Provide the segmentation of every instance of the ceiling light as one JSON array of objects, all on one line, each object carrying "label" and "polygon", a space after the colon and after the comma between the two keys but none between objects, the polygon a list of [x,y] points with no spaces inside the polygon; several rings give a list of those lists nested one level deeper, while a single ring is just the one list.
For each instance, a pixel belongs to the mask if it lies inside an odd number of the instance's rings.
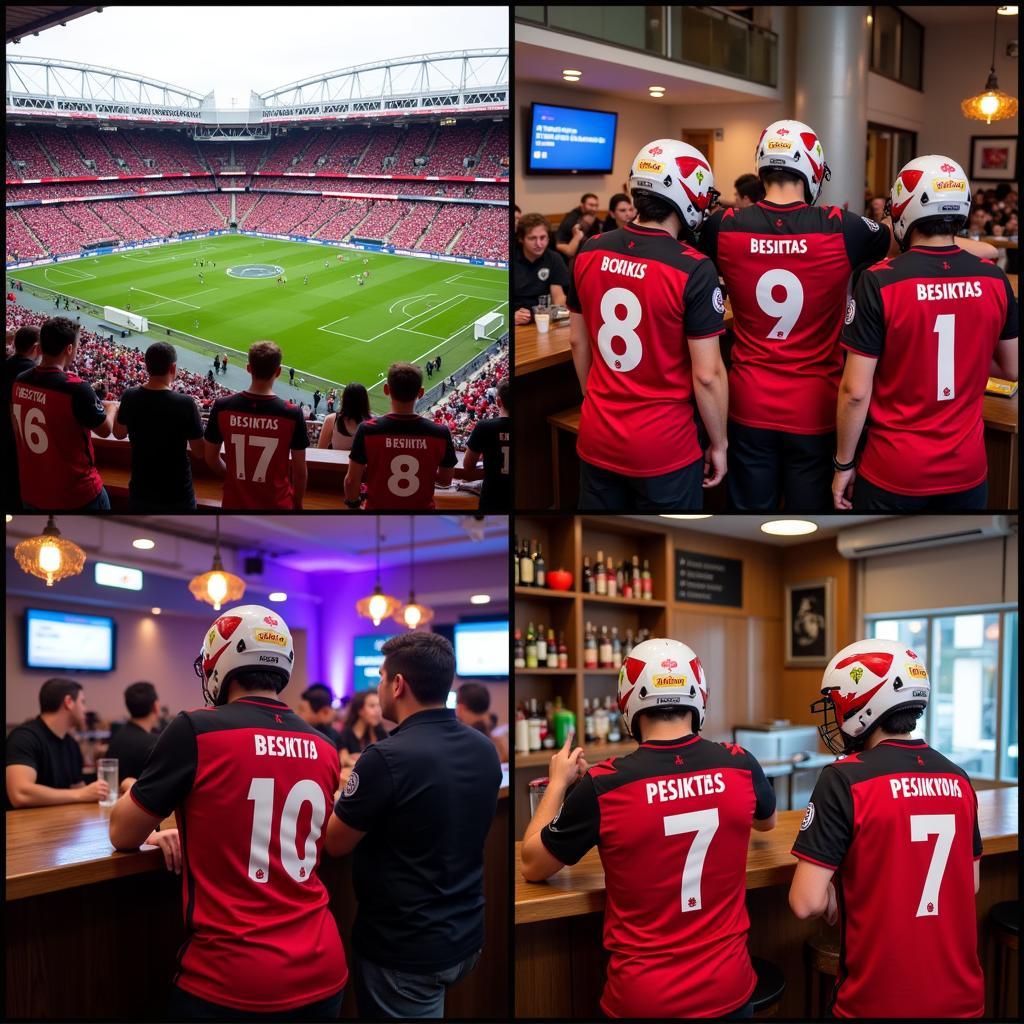
[{"label": "ceiling light", "polygon": [[286,592],[273,592],[268,595],[268,600],[277,603],[286,601],[287,597]]},{"label": "ceiling light", "polygon": [[872,14],[869,13],[866,18],[866,22],[869,27],[873,24],[873,18]]},{"label": "ceiling light", "polygon": [[1016,16],[1018,13],[1018,6],[1001,6],[997,8],[997,14],[1007,16]]},{"label": "ceiling light", "polygon": [[570,75],[579,76],[583,73],[581,71],[573,69],[563,69],[562,75]]},{"label": "ceiling light", "polygon": [[572,82],[574,83],[580,81],[580,76],[575,76],[563,75],[563,79],[568,82]]},{"label": "ceiling light", "polygon": [[697,520],[711,518],[712,514],[661,514],[661,518],[666,518],[680,520]]},{"label": "ceiling light", "polygon": [[162,613],[162,609],[159,607],[154,607],[150,609],[153,616],[158,616]]},{"label": "ceiling light", "polygon": [[486,594],[475,594],[470,597],[470,603],[476,605],[482,605],[490,603],[490,595]]},{"label": "ceiling light", "polygon": [[6,514],[6,522],[8,523],[12,521],[14,517],[10,514]]},{"label": "ceiling light", "polygon": [[818,528],[817,524],[804,520],[787,520],[768,521],[760,526],[761,531],[767,534],[775,536],[797,536],[810,534],[816,532]]},{"label": "ceiling light", "polygon": [[14,555],[23,571],[46,581],[47,587],[52,587],[53,583],[82,572],[86,556],[83,549],[61,535],[55,524],[54,516],[50,515],[42,534],[22,541],[15,548]]},{"label": "ceiling light", "polygon": [[416,602],[414,588],[415,550],[415,516],[410,516],[410,586],[409,601],[404,605],[396,609],[392,617],[397,623],[406,625],[409,629],[414,630],[430,622],[434,616],[433,610],[429,607]]},{"label": "ceiling light", "polygon": [[992,58],[989,72],[984,91],[961,102],[961,109],[964,116],[970,119],[983,120],[989,125],[994,120],[1003,120],[1017,116],[1018,104],[1017,99],[999,89],[994,66],[996,39],[996,29],[998,18],[994,16],[993,29]]},{"label": "ceiling light", "polygon": [[153,540],[145,538],[138,538],[132,542],[134,548],[142,550],[150,550],[155,547],[155,543]]},{"label": "ceiling light", "polygon": [[380,516],[376,521],[376,583],[373,593],[357,602],[356,609],[359,615],[369,618],[373,621],[374,626],[379,626],[382,620],[392,614],[400,603],[396,598],[383,593],[380,582]]},{"label": "ceiling light", "polygon": [[216,515],[216,546],[211,570],[192,579],[189,583],[189,589],[196,599],[210,604],[218,612],[226,601],[238,601],[245,593],[245,582],[240,578],[224,570],[219,549],[219,515]]}]

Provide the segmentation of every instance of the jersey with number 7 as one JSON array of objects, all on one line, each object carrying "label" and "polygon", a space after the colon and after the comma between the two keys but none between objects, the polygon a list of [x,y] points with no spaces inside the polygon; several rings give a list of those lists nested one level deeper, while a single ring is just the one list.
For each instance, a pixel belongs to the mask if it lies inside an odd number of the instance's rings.
[{"label": "jersey with number 7", "polygon": [[984,981],[978,957],[973,862],[982,855],[976,796],[965,771],[920,740],[884,740],[871,750],[842,758],[822,770],[792,851],[796,857],[833,869],[842,935],[839,972],[834,993],[833,1015],[842,1018],[957,1018],[982,1016],[984,1009]]},{"label": "jersey with number 7", "polygon": [[843,335],[843,348],[877,360],[868,415],[868,438],[857,471],[869,482],[888,491],[913,496],[960,492],[983,483],[988,473],[982,411],[985,388],[997,342],[1018,336],[1018,310],[1009,280],[1001,269],[955,246],[910,248],[906,253],[872,267],[861,276]]}]

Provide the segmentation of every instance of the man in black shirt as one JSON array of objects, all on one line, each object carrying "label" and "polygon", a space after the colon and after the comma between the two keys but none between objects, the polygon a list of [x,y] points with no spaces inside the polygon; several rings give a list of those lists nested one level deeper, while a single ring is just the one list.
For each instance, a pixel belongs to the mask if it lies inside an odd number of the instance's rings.
[{"label": "man in black shirt", "polygon": [[559,253],[569,262],[574,258],[579,248],[585,241],[601,232],[601,223],[598,218],[599,199],[594,193],[586,193],[581,198],[579,206],[567,214],[561,221],[555,237],[555,245]]},{"label": "man in black shirt", "polygon": [[484,462],[484,479],[480,498],[479,511],[483,513],[508,513],[511,509],[510,462],[510,422],[508,414],[510,402],[510,383],[507,377],[497,386],[497,400],[500,413],[499,417],[478,421],[470,436],[463,462],[463,468],[475,468],[482,455]]},{"label": "man in black shirt", "polygon": [[187,442],[203,437],[203,427],[197,403],[191,396],[171,390],[176,374],[176,350],[168,342],[155,342],[146,350],[145,360],[149,378],[147,384],[124,391],[112,431],[117,438],[130,437],[132,444],[132,470],[129,492],[133,512],[169,512],[191,510],[196,507]]},{"label": "man in black shirt", "polygon": [[107,758],[117,758],[121,794],[125,793],[139,776],[158,738],[153,730],[159,720],[161,708],[155,688],[150,682],[136,682],[127,687],[124,694],[126,706],[131,717],[129,721],[114,734],[108,746]]},{"label": "man in black shirt", "polygon": [[2,414],[4,438],[4,461],[14,475],[9,500],[16,510],[21,507],[17,465],[17,447],[10,412],[12,387],[17,376],[31,369],[38,363],[40,355],[39,342],[40,331],[38,326],[32,325],[18,328],[14,335],[14,350],[12,355],[6,358],[4,366],[3,410]]},{"label": "man in black shirt", "polygon": [[325,684],[317,683],[308,688],[301,694],[298,711],[301,718],[320,732],[338,748],[339,734],[332,726],[335,716],[332,704],[333,695],[331,691]]},{"label": "man in black shirt", "polygon": [[70,679],[57,677],[46,681],[40,689],[40,715],[12,730],[6,742],[6,777],[7,809],[22,808],[60,804],[96,802],[108,796],[109,788],[105,781],[98,781],[86,786],[82,777],[83,759],[77,743],[70,733],[72,729],[85,730],[86,704],[82,685]]},{"label": "man in black shirt", "polygon": [[483,734],[461,725],[444,705],[454,677],[455,659],[451,643],[435,633],[411,632],[389,639],[382,647],[379,694],[384,717],[400,723],[390,736],[366,748],[350,775],[327,826],[326,849],[335,856],[355,850],[353,866],[358,909],[352,935],[354,983],[361,1017],[442,1018],[446,988],[468,974],[478,962],[483,942],[483,848],[496,808],[501,772],[495,747]]},{"label": "man in black shirt", "polygon": [[569,278],[565,262],[558,253],[547,248],[551,229],[541,214],[527,214],[520,218],[516,231],[517,244],[513,252],[512,265],[512,285],[514,321],[517,325],[529,323],[532,318],[532,310],[540,296],[550,294],[553,305],[564,305]]}]

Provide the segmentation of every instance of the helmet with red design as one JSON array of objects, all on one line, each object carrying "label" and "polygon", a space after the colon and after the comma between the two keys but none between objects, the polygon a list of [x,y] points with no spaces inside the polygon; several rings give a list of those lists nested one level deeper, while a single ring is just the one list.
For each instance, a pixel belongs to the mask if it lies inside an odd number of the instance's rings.
[{"label": "helmet with red design", "polygon": [[897,641],[878,639],[859,640],[844,648],[832,659],[825,671],[821,686],[822,697],[811,705],[811,712],[823,714],[823,724],[819,726],[819,732],[829,749],[838,754],[861,748],[868,732],[886,716],[897,710],[922,710],[927,706],[930,690],[929,674],[916,652]]},{"label": "helmet with red design", "polygon": [[710,209],[717,201],[719,194],[714,188],[713,174],[707,157],[694,147],[680,141],[671,139],[659,139],[645,145],[632,162],[629,178],[629,188],[634,195],[652,196],[667,203],[690,229],[696,231],[706,218]]},{"label": "helmet with red design", "polygon": [[618,706],[624,720],[627,731],[636,739],[640,738],[636,728],[636,716],[644,712],[668,709],[693,709],[695,732],[702,728],[705,717],[708,690],[703,669],[697,656],[691,648],[677,640],[658,638],[644,641],[634,647],[624,661],[620,671],[618,685]]},{"label": "helmet with red design", "polygon": [[819,198],[824,182],[830,179],[830,170],[826,164],[820,140],[814,130],[805,124],[795,120],[779,120],[762,130],[755,152],[755,162],[759,176],[768,171],[788,171],[804,180],[806,201],[813,206]]},{"label": "helmet with red design", "polygon": [[936,226],[942,234],[953,234],[961,229],[967,221],[971,206],[970,184],[963,169],[956,161],[942,155],[926,155],[914,159],[902,168],[893,184],[887,206],[887,213],[891,215],[894,235],[902,250],[908,247],[912,228],[926,219],[938,219]]},{"label": "helmet with red design", "polygon": [[279,614],[263,606],[247,605],[227,610],[220,615],[206,632],[201,651],[194,664],[196,673],[202,681],[204,697],[209,704],[225,704],[227,696],[228,685],[235,674],[246,669],[258,670],[272,676],[278,694],[287,685],[293,668],[294,652],[291,632]]}]

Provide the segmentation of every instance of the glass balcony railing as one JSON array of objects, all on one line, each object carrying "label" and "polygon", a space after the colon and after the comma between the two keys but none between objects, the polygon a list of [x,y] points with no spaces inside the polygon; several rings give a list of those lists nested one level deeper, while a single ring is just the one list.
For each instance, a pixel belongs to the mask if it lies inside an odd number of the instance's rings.
[{"label": "glass balcony railing", "polygon": [[777,35],[729,12],[709,7],[626,5],[590,6],[517,6],[513,9],[517,21],[607,43],[684,64],[700,67],[771,87],[777,84]]}]

